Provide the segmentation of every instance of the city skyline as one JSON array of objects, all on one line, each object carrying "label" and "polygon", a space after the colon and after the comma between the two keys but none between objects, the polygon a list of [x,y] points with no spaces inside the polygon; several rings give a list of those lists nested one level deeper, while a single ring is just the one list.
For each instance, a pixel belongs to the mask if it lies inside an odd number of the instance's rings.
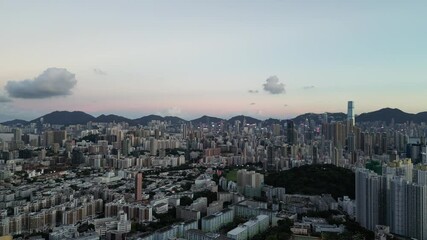
[{"label": "city skyline", "polygon": [[260,118],[290,118],[306,112],[345,112],[347,100],[356,102],[355,115],[387,107],[397,108],[413,113],[424,111],[423,89],[427,86],[424,67],[427,49],[420,47],[427,37],[421,30],[427,21],[424,15],[427,3],[422,1],[405,2],[331,1],[319,3],[308,1],[263,1],[247,2],[235,1],[181,2],[163,1],[158,2],[70,1],[59,2],[51,1],[26,2],[22,1],[1,1],[0,6],[0,26],[3,30],[0,46],[0,67],[0,122],[15,119],[32,119],[55,110],[82,111],[95,115],[110,113],[132,118],[150,114],[173,115],[190,119],[207,114],[226,118],[242,114]]}]

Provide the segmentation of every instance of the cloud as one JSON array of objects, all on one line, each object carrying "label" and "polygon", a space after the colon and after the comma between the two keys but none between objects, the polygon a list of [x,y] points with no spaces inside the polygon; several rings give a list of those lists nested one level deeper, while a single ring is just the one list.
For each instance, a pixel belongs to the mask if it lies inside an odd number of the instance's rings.
[{"label": "cloud", "polygon": [[65,69],[61,68],[49,68],[37,77],[32,80],[12,81],[8,81],[5,87],[5,89],[11,97],[17,98],[32,99],[37,99],[48,98],[58,96],[66,96],[72,94],[71,89],[76,85],[77,81],[75,78],[75,74],[71,73]]},{"label": "cloud", "polygon": [[102,75],[106,75],[108,74],[104,71],[98,68],[94,68],[93,71],[95,74]]},{"label": "cloud", "polygon": [[13,101],[9,98],[5,96],[0,95],[0,103],[12,102],[10,101]]},{"label": "cloud", "polygon": [[250,105],[254,105],[257,104],[253,102],[251,103],[250,104]]},{"label": "cloud", "polygon": [[284,104],[284,107],[288,107],[288,104]]},{"label": "cloud", "polygon": [[257,90],[248,90],[249,93],[253,93],[254,94],[260,92]]},{"label": "cloud", "polygon": [[263,84],[264,90],[272,94],[278,94],[285,93],[285,86],[284,84],[279,82],[279,80],[277,76],[272,76],[267,79],[266,78],[266,83]]},{"label": "cloud", "polygon": [[308,85],[310,86],[304,86],[303,89],[306,90],[312,89],[316,87],[312,85]]}]

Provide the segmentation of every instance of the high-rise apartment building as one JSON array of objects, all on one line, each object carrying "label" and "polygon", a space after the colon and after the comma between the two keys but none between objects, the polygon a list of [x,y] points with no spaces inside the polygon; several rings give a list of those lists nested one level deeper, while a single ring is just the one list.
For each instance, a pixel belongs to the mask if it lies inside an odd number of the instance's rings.
[{"label": "high-rise apartment building", "polygon": [[406,195],[408,190],[407,185],[408,187],[407,181],[402,177],[394,177],[391,181],[391,185],[389,193],[389,203],[387,207],[389,214],[388,219],[390,227],[393,233],[404,236],[408,236],[407,227],[407,210],[408,204]]},{"label": "high-rise apartment building", "polygon": [[53,143],[57,143],[61,146],[63,146],[63,143],[66,139],[67,141],[67,132],[64,130],[60,130],[58,131],[54,131],[53,136]]},{"label": "high-rise apartment building", "polygon": [[412,183],[413,184],[408,184],[407,189],[408,187],[407,194],[407,215],[402,217],[407,217],[408,221],[407,224],[408,228],[407,231],[409,236],[416,239],[427,239],[427,185],[423,185]]},{"label": "high-rise apartment building", "polygon": [[22,139],[22,130],[19,128],[14,128],[13,130],[12,128],[13,136],[14,136],[13,139],[15,141],[21,141]]},{"label": "high-rise apartment building", "polygon": [[138,172],[135,177],[135,201],[142,201],[142,196],[143,178],[143,174],[142,172]]},{"label": "high-rise apartment building", "polygon": [[296,133],[294,122],[292,120],[288,120],[287,123],[287,140],[289,145],[293,145],[296,144],[297,140],[297,131]]},{"label": "high-rise apartment building", "polygon": [[261,194],[261,190],[263,186],[264,182],[264,175],[259,173],[257,173],[254,171],[247,171],[246,169],[242,169],[237,172],[237,184],[239,192],[247,196],[253,197],[254,196],[258,196],[258,198]]},{"label": "high-rise apartment building", "polygon": [[384,203],[384,197],[383,180],[381,176],[367,169],[357,169],[356,172],[356,219],[362,227],[366,228],[372,231],[375,229],[376,225],[381,225],[383,221]]},{"label": "high-rise apartment building", "polygon": [[43,141],[44,139],[44,145],[45,147],[49,147],[53,145],[54,143],[58,143],[61,146],[63,146],[64,141],[67,140],[67,132],[64,130],[55,131],[49,130],[44,132]]},{"label": "high-rise apartment building", "polygon": [[150,153],[152,156],[156,156],[157,155],[158,145],[158,141],[154,138],[150,138]]},{"label": "high-rise apartment building", "polygon": [[356,169],[356,219],[362,226],[371,230],[378,224],[390,226],[390,232],[396,234],[417,239],[427,239],[427,199],[427,165],[421,165],[413,166],[410,160],[402,160],[392,162],[383,167],[382,175],[378,175],[366,169]]},{"label": "high-rise apartment building", "polygon": [[127,138],[122,141],[122,152],[124,156],[128,156],[131,152],[131,148],[132,146],[130,138]]}]

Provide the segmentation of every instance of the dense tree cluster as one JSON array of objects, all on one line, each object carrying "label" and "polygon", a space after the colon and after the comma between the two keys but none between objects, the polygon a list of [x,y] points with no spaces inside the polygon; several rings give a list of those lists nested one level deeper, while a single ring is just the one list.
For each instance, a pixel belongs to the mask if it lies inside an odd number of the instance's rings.
[{"label": "dense tree cluster", "polygon": [[277,187],[285,187],[288,194],[306,194],[310,195],[331,194],[335,198],[344,196],[348,196],[354,200],[355,194],[355,174],[351,170],[339,167],[329,164],[322,165],[306,165],[281,172],[269,173],[265,175],[265,183]]},{"label": "dense tree cluster", "polygon": [[291,238],[292,234],[291,230],[290,229],[293,225],[292,221],[288,219],[283,219],[285,220],[279,220],[278,222],[278,226],[272,227],[267,231],[265,231],[253,237],[252,240],[286,240]]}]

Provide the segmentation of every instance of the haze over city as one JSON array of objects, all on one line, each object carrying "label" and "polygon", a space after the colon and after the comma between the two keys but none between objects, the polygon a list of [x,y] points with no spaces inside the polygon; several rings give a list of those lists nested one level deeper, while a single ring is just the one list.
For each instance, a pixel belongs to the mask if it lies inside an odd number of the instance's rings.
[{"label": "haze over city", "polygon": [[224,117],[243,114],[265,119],[269,117],[288,118],[307,112],[345,112],[345,102],[352,98],[357,104],[357,114],[385,107],[394,107],[413,113],[425,111],[424,90],[427,86],[425,70],[427,49],[422,47],[427,40],[425,14],[427,7],[426,1],[413,1],[409,4],[401,1],[276,1],[36,1],[0,1],[0,28],[2,32],[0,40],[0,121],[18,118],[29,120],[55,110],[80,110],[96,115],[107,113],[121,114],[127,117],[138,117],[149,114],[173,115],[189,119],[206,114]]}]

